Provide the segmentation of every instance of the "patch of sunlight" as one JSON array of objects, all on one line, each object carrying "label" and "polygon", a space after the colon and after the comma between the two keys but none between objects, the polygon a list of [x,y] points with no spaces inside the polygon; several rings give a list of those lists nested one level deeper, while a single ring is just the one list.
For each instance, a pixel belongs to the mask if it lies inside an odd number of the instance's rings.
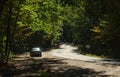
[{"label": "patch of sunlight", "polygon": [[97,26],[96,26],[92,29],[90,30],[96,33],[100,33],[101,31],[101,29]]}]

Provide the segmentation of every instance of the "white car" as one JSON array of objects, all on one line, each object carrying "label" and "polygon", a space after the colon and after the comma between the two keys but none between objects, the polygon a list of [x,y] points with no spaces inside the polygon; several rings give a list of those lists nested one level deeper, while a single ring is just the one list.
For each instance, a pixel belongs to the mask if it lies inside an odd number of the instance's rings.
[{"label": "white car", "polygon": [[36,56],[34,57],[38,56],[41,57],[42,55],[41,49],[38,47],[33,47],[30,52],[30,55],[31,57]]}]

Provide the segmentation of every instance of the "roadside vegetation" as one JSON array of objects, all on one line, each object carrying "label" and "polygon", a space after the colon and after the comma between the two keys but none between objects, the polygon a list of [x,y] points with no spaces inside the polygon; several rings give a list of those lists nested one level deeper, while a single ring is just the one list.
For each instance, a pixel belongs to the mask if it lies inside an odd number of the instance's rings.
[{"label": "roadside vegetation", "polygon": [[91,54],[101,56],[105,56],[109,58],[114,58],[120,60],[120,31],[120,7],[120,1],[118,0],[0,0],[0,64],[8,63],[10,57],[12,57],[12,54],[17,53],[21,53],[25,51],[29,51],[30,48],[34,46],[39,46],[44,49],[49,49],[55,45],[55,44],[58,40],[66,42],[70,42],[75,44],[78,46],[79,50],[78,52],[85,54]]}]

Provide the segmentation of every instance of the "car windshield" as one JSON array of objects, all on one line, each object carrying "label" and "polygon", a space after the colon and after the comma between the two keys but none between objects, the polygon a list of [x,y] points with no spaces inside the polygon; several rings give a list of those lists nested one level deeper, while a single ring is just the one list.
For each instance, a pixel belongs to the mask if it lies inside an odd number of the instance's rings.
[{"label": "car windshield", "polygon": [[32,51],[41,51],[40,48],[32,48]]}]

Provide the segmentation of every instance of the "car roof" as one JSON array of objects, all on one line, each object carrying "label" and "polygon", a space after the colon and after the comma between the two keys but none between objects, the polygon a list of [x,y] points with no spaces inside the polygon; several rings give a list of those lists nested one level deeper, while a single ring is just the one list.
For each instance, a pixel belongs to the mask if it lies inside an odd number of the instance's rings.
[{"label": "car roof", "polygon": [[38,47],[34,47],[33,46],[32,51],[40,51],[42,50]]}]

